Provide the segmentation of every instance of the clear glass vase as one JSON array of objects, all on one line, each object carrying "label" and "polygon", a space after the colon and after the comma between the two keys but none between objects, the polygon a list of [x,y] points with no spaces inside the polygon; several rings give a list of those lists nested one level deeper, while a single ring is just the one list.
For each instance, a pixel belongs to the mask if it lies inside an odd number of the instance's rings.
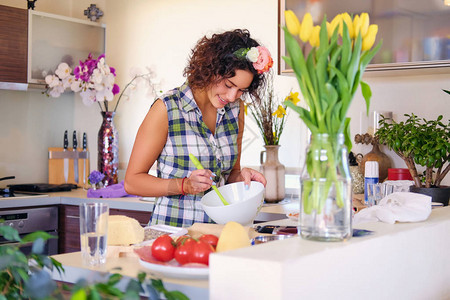
[{"label": "clear glass vase", "polygon": [[349,168],[347,150],[344,144],[344,134],[339,134],[332,136],[325,134],[316,134],[311,136],[311,140],[306,150],[305,162],[300,180],[300,210],[299,221],[300,235],[306,239],[324,241],[342,241],[348,239],[352,236],[352,195],[351,176]]}]

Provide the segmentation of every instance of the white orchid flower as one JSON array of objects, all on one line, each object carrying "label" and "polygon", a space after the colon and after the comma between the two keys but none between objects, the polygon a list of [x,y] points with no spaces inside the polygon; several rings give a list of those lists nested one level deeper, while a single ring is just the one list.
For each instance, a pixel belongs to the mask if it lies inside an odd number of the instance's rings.
[{"label": "white orchid flower", "polygon": [[107,101],[112,101],[114,97],[114,96],[112,92],[112,88],[108,88],[104,87],[103,89],[96,92],[96,97],[98,101],[102,101],[102,102],[106,100]]},{"label": "white orchid flower", "polygon": [[79,93],[82,98],[83,102],[86,106],[91,106],[96,102],[96,98],[95,91],[88,89]]},{"label": "white orchid flower", "polygon": [[60,63],[58,66],[57,71],[56,69],[55,73],[60,79],[64,79],[71,75],[72,70],[68,65],[67,63]]},{"label": "white orchid flower", "polygon": [[54,87],[59,85],[60,83],[60,82],[59,78],[55,75],[49,75],[45,77],[45,81],[49,88],[54,88]]},{"label": "white orchid flower", "polygon": [[73,76],[73,79],[71,83],[71,86],[70,87],[73,92],[80,92],[82,88],[82,85],[80,81],[75,79]]},{"label": "white orchid flower", "polygon": [[64,88],[71,88],[72,85],[75,80],[75,77],[72,75],[70,75],[68,76],[62,80],[62,81]]},{"label": "white orchid flower", "polygon": [[62,81],[60,84],[54,87],[50,90],[49,95],[56,98],[60,96],[65,90],[64,86],[62,85]]}]

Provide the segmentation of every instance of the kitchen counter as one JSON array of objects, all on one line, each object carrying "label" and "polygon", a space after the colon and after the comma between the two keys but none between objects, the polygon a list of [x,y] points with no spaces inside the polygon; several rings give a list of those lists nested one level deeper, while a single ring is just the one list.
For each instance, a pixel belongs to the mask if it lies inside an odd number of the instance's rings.
[{"label": "kitchen counter", "polygon": [[[331,243],[308,241],[297,236],[292,238],[231,251],[213,254],[210,258],[209,280],[184,280],[161,277],[169,290],[180,290],[193,299],[359,299],[449,299],[450,291],[450,207],[433,209],[429,218],[425,222],[388,224],[379,222],[360,224],[356,228],[374,230],[373,235],[351,239],[345,242]],[[79,278],[98,279],[108,272],[117,272],[112,268],[119,267],[123,269],[119,272],[125,276],[123,286],[140,271],[145,271],[136,258],[129,257],[109,258],[103,268],[82,268],[80,252],[53,256],[66,268],[66,274],[62,278],[57,274],[53,274],[54,278],[74,283]],[[263,224],[286,225],[297,225],[291,219],[284,219]]]},{"label": "kitchen counter", "polygon": [[[139,197],[103,198],[87,198],[87,191],[80,188],[69,192],[63,192],[47,193],[46,195],[42,195],[29,197],[5,198],[0,198],[0,209],[3,208],[30,207],[34,206],[57,205],[62,204],[69,205],[78,205],[84,202],[107,202],[110,208],[152,212],[153,208],[153,202],[151,197],[146,200],[143,200]],[[258,217],[257,220],[262,221],[269,221],[286,218],[286,213],[299,210],[299,204],[298,199],[291,197],[275,204],[264,204]]]},{"label": "kitchen counter", "polygon": [[87,191],[80,188],[69,192],[62,192],[48,193],[45,195],[26,197],[10,198],[0,198],[0,208],[4,208],[27,207],[31,206],[54,205],[64,204],[67,205],[78,205],[84,202],[107,202],[111,208],[141,211],[147,211],[151,212],[153,208],[153,202],[144,201],[137,197],[107,198],[87,198]]}]

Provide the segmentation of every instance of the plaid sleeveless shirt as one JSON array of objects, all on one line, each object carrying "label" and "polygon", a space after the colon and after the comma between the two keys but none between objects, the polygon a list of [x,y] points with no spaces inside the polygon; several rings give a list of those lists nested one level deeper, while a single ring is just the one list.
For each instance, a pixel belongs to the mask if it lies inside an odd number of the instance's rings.
[{"label": "plaid sleeveless shirt", "polygon": [[[194,99],[193,94],[186,81],[181,87],[171,90],[161,97],[166,107],[168,116],[168,134],[166,143],[157,161],[157,176],[165,179],[188,177],[195,167],[189,158],[189,152],[196,156],[205,169],[209,169],[217,175],[214,179],[218,187],[225,183],[238,157],[237,139],[238,129],[239,101],[227,104],[224,108],[217,110],[215,135],[213,134],[203,121],[201,112]],[[151,224],[163,224],[180,227],[189,227],[195,222],[209,223],[213,222],[202,209],[200,202],[202,196],[208,191],[194,195],[188,194],[184,196],[178,195],[160,197],[156,199],[151,219]]]}]

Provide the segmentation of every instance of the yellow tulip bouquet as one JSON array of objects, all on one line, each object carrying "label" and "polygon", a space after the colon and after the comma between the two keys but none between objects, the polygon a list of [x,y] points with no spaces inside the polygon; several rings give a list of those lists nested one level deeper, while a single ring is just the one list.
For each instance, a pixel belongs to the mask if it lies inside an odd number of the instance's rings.
[{"label": "yellow tulip bouquet", "polygon": [[[285,101],[285,105],[297,112],[311,132],[312,136],[326,134],[330,137],[329,142],[318,144],[311,143],[306,155],[306,168],[311,180],[308,185],[302,185],[302,192],[303,210],[307,213],[311,213],[315,209],[319,214],[322,210],[329,191],[320,191],[316,184],[325,180],[330,183],[325,189],[330,189],[333,182],[335,186],[337,206],[342,207],[345,187],[337,181],[337,166],[340,160],[347,159],[338,153],[338,145],[337,136],[344,134],[346,147],[351,150],[351,142],[349,128],[350,118],[346,117],[347,113],[356,90],[360,86],[366,105],[368,114],[370,104],[371,92],[369,85],[361,80],[363,74],[367,66],[381,46],[381,42],[373,48],[378,28],[375,24],[369,25],[369,16],[366,12],[352,17],[347,13],[337,15],[329,24],[325,16],[320,26],[314,26],[311,14],[305,14],[301,23],[293,11],[289,10],[285,13],[286,25],[283,29],[285,34],[285,44],[289,57],[282,57],[292,68],[296,76],[304,99],[308,109],[296,105],[291,101]],[[328,159],[324,161],[313,157],[319,148],[328,150]],[[303,53],[301,43],[305,45],[309,43],[312,47],[308,54]],[[301,39],[300,44],[295,37]]]}]

